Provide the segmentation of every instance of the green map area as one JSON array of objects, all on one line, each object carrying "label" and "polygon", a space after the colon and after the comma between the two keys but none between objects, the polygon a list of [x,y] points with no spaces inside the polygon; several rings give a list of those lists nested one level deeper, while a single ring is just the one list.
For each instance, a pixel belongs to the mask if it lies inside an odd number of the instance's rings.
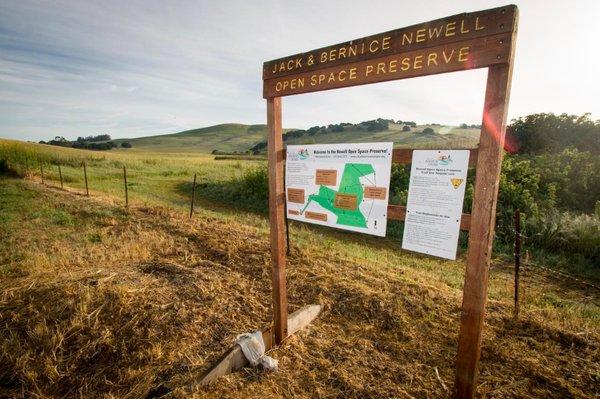
[{"label": "green map area", "polygon": [[[376,172],[371,164],[364,164],[348,163],[345,166],[339,188],[339,192],[328,187],[321,185],[317,194],[309,195],[307,203],[302,212],[302,214],[311,201],[314,201],[337,216],[337,224],[365,228],[367,227],[365,216],[360,211],[359,207],[363,199],[364,190],[359,178]],[[341,193],[355,195],[357,198],[357,210],[345,210],[334,207],[335,193]]]}]

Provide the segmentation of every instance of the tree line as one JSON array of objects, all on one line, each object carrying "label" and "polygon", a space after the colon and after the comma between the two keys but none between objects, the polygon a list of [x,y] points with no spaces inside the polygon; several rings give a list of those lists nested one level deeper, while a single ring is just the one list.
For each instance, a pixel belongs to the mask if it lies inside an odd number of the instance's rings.
[{"label": "tree line", "polygon": [[[412,121],[407,121],[388,119],[379,118],[374,120],[364,121],[357,124],[348,123],[330,124],[326,126],[314,126],[307,129],[303,129],[291,130],[284,133],[282,137],[284,142],[288,141],[290,139],[295,139],[303,137],[312,137],[312,136],[343,132],[347,130],[354,130],[374,132],[389,130],[389,124],[403,124],[403,131],[409,131],[413,127],[417,126],[416,122]],[[258,154],[266,149],[267,145],[267,141],[263,141],[256,144],[249,149],[249,153]]]},{"label": "tree line", "polygon": [[[52,140],[38,142],[41,144],[46,144],[50,145],[80,149],[93,150],[109,150],[113,148],[117,148],[119,145],[114,142],[109,134],[100,134],[93,136],[79,137],[74,141],[70,141],[61,136],[57,136]],[[120,144],[121,148],[132,148],[132,143],[125,141]]]}]

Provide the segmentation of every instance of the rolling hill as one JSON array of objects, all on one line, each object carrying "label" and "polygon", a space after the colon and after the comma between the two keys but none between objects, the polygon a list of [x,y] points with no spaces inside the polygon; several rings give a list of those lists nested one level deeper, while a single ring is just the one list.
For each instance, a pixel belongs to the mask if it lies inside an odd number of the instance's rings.
[{"label": "rolling hill", "polygon": [[[345,126],[344,131],[320,131],[312,135],[307,134],[301,137],[288,138],[284,144],[302,144],[356,142],[393,141],[396,147],[425,148],[443,147],[448,148],[467,148],[476,146],[479,138],[479,129],[436,125],[418,125],[409,131],[402,131],[404,124],[390,123],[387,130],[370,131],[358,124]],[[225,153],[245,152],[257,144],[266,142],[266,125],[259,124],[251,125],[228,123],[170,134],[128,139],[118,139],[113,141],[119,144],[126,141],[132,144],[133,148],[125,151],[184,152],[210,153],[214,150]],[[431,128],[433,133],[423,133],[424,128]]]},{"label": "rolling hill", "polygon": [[216,149],[225,152],[243,152],[257,143],[266,139],[266,125],[249,125],[231,123],[184,131],[178,133],[127,139],[118,139],[113,141],[119,144],[126,141],[132,144],[134,150],[150,151],[157,152],[192,152],[209,153]]}]

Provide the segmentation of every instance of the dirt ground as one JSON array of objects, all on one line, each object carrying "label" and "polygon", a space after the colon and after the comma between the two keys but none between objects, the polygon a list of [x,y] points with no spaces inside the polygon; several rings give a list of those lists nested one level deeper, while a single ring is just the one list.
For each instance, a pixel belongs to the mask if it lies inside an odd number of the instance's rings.
[{"label": "dirt ground", "polygon": [[[0,283],[0,397],[135,398],[157,397],[238,398],[292,397],[321,398],[421,398],[448,397],[453,383],[462,290],[440,274],[458,264],[436,263],[382,245],[378,262],[322,244],[321,231],[294,241],[287,271],[290,312],[308,304],[321,303],[325,309],[310,327],[289,339],[270,354],[279,360],[279,372],[267,373],[249,368],[221,379],[207,388],[187,388],[240,334],[268,326],[270,317],[270,265],[268,231],[264,226],[246,224],[201,212],[191,222],[183,213],[157,207],[133,207],[127,211],[105,199],[85,197],[16,180],[4,180],[0,183],[12,185],[16,205],[5,202],[3,211],[11,214],[5,226],[15,226],[2,237],[2,272]],[[510,298],[491,290],[482,349],[478,396],[484,398],[600,398],[599,292],[541,273],[526,273],[523,285],[529,292],[520,321],[513,321]],[[508,266],[496,263],[492,269],[490,285],[501,286],[512,278]],[[554,293],[562,299],[558,305],[535,300],[541,293]],[[27,207],[28,200],[44,206]]]}]

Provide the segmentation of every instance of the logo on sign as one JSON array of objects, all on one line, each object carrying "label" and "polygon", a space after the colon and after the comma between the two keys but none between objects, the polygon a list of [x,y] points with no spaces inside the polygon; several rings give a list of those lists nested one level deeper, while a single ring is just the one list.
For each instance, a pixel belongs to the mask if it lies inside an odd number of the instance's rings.
[{"label": "logo on sign", "polygon": [[455,189],[458,189],[464,180],[465,179],[456,178],[452,178],[450,179],[452,184]]},{"label": "logo on sign", "polygon": [[453,160],[450,155],[439,154],[436,158],[430,158],[426,160],[427,165],[432,167],[439,166],[446,166],[452,163],[454,161]]},{"label": "logo on sign", "polygon": [[307,149],[302,148],[298,150],[298,159],[303,160],[304,160],[308,159],[309,155],[309,153]]},{"label": "logo on sign", "polygon": [[450,155],[439,155],[437,159],[438,165],[448,165],[453,162],[453,161]]}]

